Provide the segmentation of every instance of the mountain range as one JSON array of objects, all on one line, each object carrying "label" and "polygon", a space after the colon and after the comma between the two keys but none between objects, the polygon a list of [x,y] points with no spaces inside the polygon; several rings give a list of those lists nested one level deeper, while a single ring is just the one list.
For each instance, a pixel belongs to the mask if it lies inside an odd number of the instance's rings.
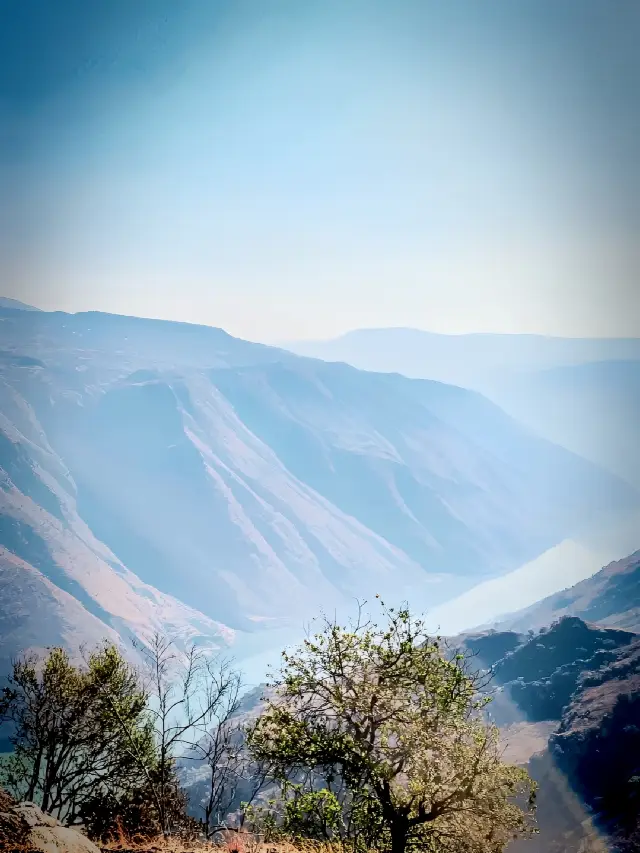
[{"label": "mountain range", "polygon": [[640,360],[612,360],[562,366],[537,371],[524,371],[497,379],[484,387],[485,393],[512,416],[541,435],[599,464],[638,487],[640,483],[640,450],[637,425],[640,419]]},{"label": "mountain range", "polygon": [[333,340],[296,342],[289,345],[291,350],[300,354],[354,365],[360,369],[402,373],[409,377],[435,379],[480,391],[518,420],[546,438],[605,467],[638,487],[640,483],[640,450],[636,438],[640,401],[640,338],[622,339],[555,338],[536,335],[498,335],[492,334],[440,335],[413,329],[367,329],[354,331]]},{"label": "mountain range", "polygon": [[484,333],[462,334],[441,334],[410,328],[380,328],[376,329],[357,329],[334,339],[297,341],[284,344],[285,348],[300,355],[335,362],[345,362],[364,370],[380,372],[396,372],[414,378],[429,378],[469,387],[488,384],[492,377],[502,377],[508,372],[539,371],[605,361],[635,361],[640,359],[640,338],[566,338],[529,334],[500,334]]},{"label": "mountain range", "polygon": [[0,297],[0,308],[6,308],[16,310],[40,311],[41,309],[12,298],[6,297]]},{"label": "mountain range", "polygon": [[0,308],[0,461],[2,469],[0,563],[3,591],[0,630],[5,658],[18,648],[47,645],[59,634],[72,645],[81,636],[142,634],[158,627],[221,646],[265,628],[299,623],[321,606],[344,607],[375,593],[410,597],[417,607],[442,600],[482,579],[510,571],[603,516],[638,506],[638,493],[620,478],[531,432],[478,393],[438,382],[363,371],[236,339],[219,329],[97,313],[36,312]]}]

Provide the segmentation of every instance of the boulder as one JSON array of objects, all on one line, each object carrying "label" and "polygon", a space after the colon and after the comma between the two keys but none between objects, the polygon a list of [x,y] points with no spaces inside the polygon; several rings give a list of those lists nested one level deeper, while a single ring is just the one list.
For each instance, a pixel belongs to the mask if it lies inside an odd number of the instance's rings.
[{"label": "boulder", "polygon": [[53,817],[44,813],[36,804],[28,802],[16,803],[3,794],[0,804],[0,848],[8,851],[12,849],[42,853],[100,853],[99,848],[80,832],[70,827],[66,827]]}]

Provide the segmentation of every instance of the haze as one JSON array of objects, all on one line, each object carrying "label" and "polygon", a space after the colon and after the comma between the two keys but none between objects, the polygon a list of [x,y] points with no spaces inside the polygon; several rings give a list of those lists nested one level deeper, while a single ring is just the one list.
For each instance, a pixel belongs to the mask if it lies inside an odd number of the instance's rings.
[{"label": "haze", "polygon": [[640,112],[637,97],[639,8],[636,3],[552,2],[494,3],[358,2],[125,2],[43,4],[22,0],[3,3],[0,33],[0,256],[4,294],[48,309],[104,311],[199,322],[223,327],[235,335],[267,342],[329,337],[359,326],[415,326],[442,332],[488,331],[600,336],[638,333],[638,135]]}]

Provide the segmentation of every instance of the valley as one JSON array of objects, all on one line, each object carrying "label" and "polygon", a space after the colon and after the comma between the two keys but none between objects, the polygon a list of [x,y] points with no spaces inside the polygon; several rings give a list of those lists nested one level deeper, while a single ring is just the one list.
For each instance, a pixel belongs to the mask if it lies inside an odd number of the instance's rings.
[{"label": "valley", "polygon": [[349,610],[355,600],[379,593],[398,601],[409,597],[418,609],[442,602],[485,579],[507,574],[609,515],[629,513],[639,506],[639,494],[621,479],[527,431],[479,394],[438,382],[362,372],[345,365],[325,363],[236,339],[217,329],[95,313],[74,315],[4,309],[0,314],[3,355],[0,364],[3,572],[10,579],[19,571],[41,590],[42,608],[52,610],[51,621],[19,611],[18,598],[3,601],[8,645],[46,645],[58,630],[66,604],[80,610],[89,641],[106,628],[126,642],[160,624],[183,638],[200,637],[208,643],[252,647],[240,638],[268,628],[299,629],[321,606]]}]

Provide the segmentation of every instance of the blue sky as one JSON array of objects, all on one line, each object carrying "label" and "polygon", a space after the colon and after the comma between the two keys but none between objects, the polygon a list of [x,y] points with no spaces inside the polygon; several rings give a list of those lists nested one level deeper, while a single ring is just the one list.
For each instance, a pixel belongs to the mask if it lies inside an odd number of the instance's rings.
[{"label": "blue sky", "polygon": [[413,326],[444,332],[491,331],[578,335],[640,335],[640,157],[640,51],[640,5],[634,0],[524,0],[520,2],[379,0],[134,0],[0,0],[0,268],[2,293],[49,309],[109,311],[216,324],[241,337],[270,342],[329,336],[364,326]]}]

